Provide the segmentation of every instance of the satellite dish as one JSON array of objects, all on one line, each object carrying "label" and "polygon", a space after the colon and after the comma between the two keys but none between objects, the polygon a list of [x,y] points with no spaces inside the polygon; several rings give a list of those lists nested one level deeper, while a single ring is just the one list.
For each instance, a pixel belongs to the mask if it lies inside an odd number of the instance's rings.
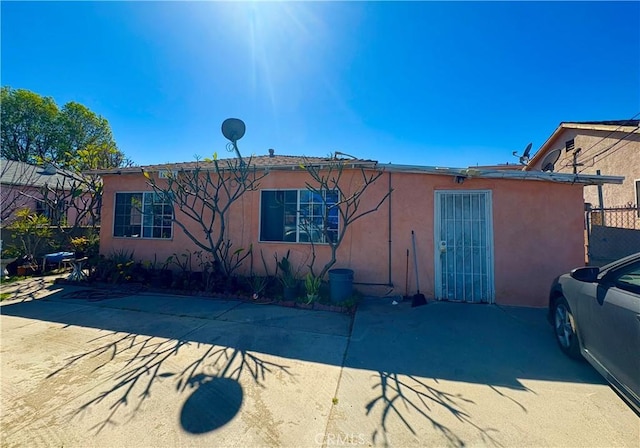
[{"label": "satellite dish", "polygon": [[243,137],[245,133],[245,124],[242,120],[235,118],[227,118],[222,124],[222,135],[229,140],[234,143]]},{"label": "satellite dish", "polygon": [[519,158],[519,163],[523,165],[527,165],[530,159],[530,156],[529,156],[532,145],[532,143],[529,143],[526,147],[522,155],[518,155],[517,151],[513,151],[512,155]]},{"label": "satellite dish", "polygon": [[556,149],[547,154],[541,163],[542,171],[546,171],[551,172],[555,169],[554,165],[560,157],[561,151],[560,149]]}]

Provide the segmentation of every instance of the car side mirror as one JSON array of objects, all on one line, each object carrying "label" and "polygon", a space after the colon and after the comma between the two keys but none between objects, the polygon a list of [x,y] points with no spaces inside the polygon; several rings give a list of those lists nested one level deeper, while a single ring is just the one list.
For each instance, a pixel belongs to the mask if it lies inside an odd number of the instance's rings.
[{"label": "car side mirror", "polygon": [[593,267],[584,267],[573,269],[570,274],[571,277],[579,281],[586,282],[590,282],[592,283],[597,281],[600,270],[598,267]]}]

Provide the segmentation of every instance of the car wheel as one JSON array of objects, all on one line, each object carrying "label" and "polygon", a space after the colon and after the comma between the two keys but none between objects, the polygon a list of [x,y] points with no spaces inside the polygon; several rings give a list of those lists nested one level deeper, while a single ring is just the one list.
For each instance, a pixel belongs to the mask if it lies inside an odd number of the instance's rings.
[{"label": "car wheel", "polygon": [[565,298],[561,297],[556,300],[554,311],[554,327],[556,339],[562,351],[567,355],[575,359],[581,359],[580,347],[576,329],[575,321],[570,308]]}]

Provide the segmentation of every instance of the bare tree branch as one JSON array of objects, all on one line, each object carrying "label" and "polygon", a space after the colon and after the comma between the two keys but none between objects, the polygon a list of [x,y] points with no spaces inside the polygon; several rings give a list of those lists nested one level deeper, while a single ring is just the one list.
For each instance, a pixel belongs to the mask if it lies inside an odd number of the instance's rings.
[{"label": "bare tree branch", "polygon": [[[343,181],[343,176],[350,163],[355,170],[353,163],[345,159],[338,159],[334,157],[324,165],[315,165],[305,160],[304,167],[313,180],[305,183],[307,189],[322,198],[324,214],[322,226],[318,230],[322,232],[325,241],[331,248],[331,258],[323,267],[317,277],[323,278],[336,262],[337,251],[351,225],[358,220],[378,210],[391,194],[392,190],[387,191],[377,202],[375,206],[362,210],[361,205],[361,200],[367,189],[377,181],[383,174],[384,170],[376,167],[365,167],[361,165],[357,168],[360,172],[361,180],[354,189],[349,182]],[[337,236],[333,236],[333,230],[329,228],[329,214],[332,209],[337,209],[340,219],[340,224],[337,231]],[[311,274],[315,276],[314,265],[316,258],[314,240],[310,237],[312,254],[309,266]],[[338,199],[336,203],[328,203],[325,192],[336,192]]]},{"label": "bare tree branch", "polygon": [[257,189],[260,180],[266,176],[266,172],[259,173],[251,164],[251,160],[232,159],[221,161],[215,159],[211,161],[197,162],[194,169],[184,169],[174,172],[168,166],[166,179],[160,179],[157,173],[143,172],[154,191],[169,198],[174,208],[173,220],[196,246],[212,256],[215,267],[225,275],[230,276],[250,254],[251,248],[234,248],[227,234],[228,216],[232,207],[245,193]]}]

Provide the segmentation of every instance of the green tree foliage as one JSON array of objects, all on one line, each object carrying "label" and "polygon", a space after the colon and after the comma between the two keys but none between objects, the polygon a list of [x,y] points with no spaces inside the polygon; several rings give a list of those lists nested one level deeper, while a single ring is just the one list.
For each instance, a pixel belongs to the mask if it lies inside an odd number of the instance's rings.
[{"label": "green tree foliage", "polygon": [[115,143],[109,123],[106,119],[96,114],[83,105],[75,102],[69,102],[59,109],[54,100],[23,89],[13,89],[8,86],[3,86],[1,96],[1,116],[2,126],[0,130],[1,154],[6,159],[38,164],[49,162],[63,168],[78,172],[82,170],[112,168],[130,164]]},{"label": "green tree foliage", "polygon": [[107,168],[123,166],[126,162],[124,155],[116,146],[109,123],[105,118],[98,116],[83,105],[75,102],[69,102],[63,108],[59,116],[61,134],[59,139],[60,149],[58,164],[80,171],[81,170]]},{"label": "green tree foliage", "polygon": [[16,90],[3,86],[1,92],[1,121],[2,125],[0,131],[2,157],[12,160],[32,163],[39,159],[56,159],[58,142],[57,119],[59,115],[59,110],[53,99],[49,97],[42,97],[30,91],[21,89]]},{"label": "green tree foliage", "polygon": [[23,253],[28,256],[28,260],[32,261],[37,257],[41,255],[41,248],[52,235],[50,221],[45,216],[34,213],[27,208],[18,211],[16,214],[17,219],[7,227],[14,232],[14,234],[21,243]]}]

